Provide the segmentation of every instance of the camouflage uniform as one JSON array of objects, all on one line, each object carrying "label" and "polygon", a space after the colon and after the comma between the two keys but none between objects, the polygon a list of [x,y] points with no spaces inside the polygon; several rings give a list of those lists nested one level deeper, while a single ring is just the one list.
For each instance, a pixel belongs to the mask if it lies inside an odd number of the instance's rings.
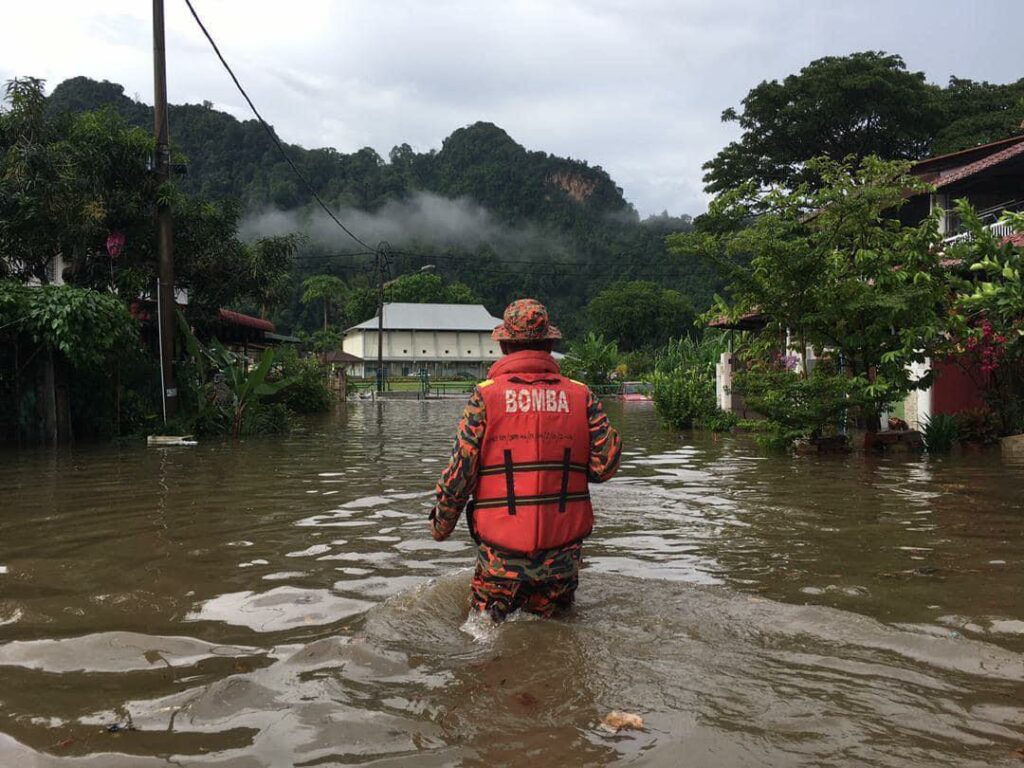
[{"label": "camouflage uniform", "polygon": [[[573,604],[582,553],[579,542],[524,557],[480,542],[471,590],[471,602],[474,609],[488,613],[496,620],[501,620],[514,610],[520,609],[546,617]],[[451,458],[436,487],[437,501],[430,517],[431,533],[436,540],[446,539],[453,531],[477,484],[480,450],[486,429],[486,413],[481,389],[476,387],[460,419]],[[590,443],[589,482],[600,483],[612,477],[617,470],[621,454],[621,440],[616,430],[612,428],[597,398],[588,391],[587,411]],[[546,310],[537,302],[522,300],[510,305],[505,314],[505,321],[492,335],[499,342],[559,338],[558,329],[548,324]]]}]

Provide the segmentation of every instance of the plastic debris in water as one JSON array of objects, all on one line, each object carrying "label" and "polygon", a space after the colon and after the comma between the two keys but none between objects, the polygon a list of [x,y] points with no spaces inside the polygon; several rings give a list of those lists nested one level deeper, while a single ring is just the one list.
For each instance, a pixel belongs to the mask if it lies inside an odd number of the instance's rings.
[{"label": "plastic debris in water", "polygon": [[603,718],[600,725],[603,729],[612,733],[617,733],[623,730],[644,730],[643,718],[636,714],[617,711],[612,711]]}]

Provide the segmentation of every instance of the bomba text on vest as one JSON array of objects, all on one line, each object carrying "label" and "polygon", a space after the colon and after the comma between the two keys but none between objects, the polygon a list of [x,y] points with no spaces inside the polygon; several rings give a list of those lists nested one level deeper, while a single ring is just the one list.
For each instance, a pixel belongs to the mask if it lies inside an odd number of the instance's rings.
[{"label": "bomba text on vest", "polygon": [[551,389],[530,388],[510,389],[505,390],[505,397],[506,413],[533,412],[570,413],[569,402],[565,391],[558,391]]}]

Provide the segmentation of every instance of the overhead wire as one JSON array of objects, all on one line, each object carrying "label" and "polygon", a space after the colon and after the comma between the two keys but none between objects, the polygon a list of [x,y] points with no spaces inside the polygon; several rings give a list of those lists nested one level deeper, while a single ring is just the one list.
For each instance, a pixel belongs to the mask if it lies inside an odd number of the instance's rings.
[{"label": "overhead wire", "polygon": [[[580,263],[569,263],[535,260],[522,260],[498,258],[491,264],[475,263],[472,256],[457,256],[449,254],[426,254],[407,251],[396,250],[392,252],[397,256],[417,260],[422,263],[447,262],[454,267],[461,267],[477,273],[508,275],[509,271],[508,267],[520,265],[529,267],[531,275],[541,277],[581,277],[636,278],[637,274],[645,277],[658,278],[680,277],[685,272],[682,267],[640,265],[631,273],[628,269],[596,268]],[[313,262],[333,262],[333,266],[340,268],[348,268],[335,260],[357,254],[335,253],[312,253],[295,256],[296,260],[306,263]]]},{"label": "overhead wire", "polygon": [[271,127],[260,113],[228,63],[208,30],[202,21],[190,0],[184,0],[192,16],[223,66],[231,78],[240,93],[259,122],[297,178],[301,181],[311,196],[340,229],[353,240],[373,253],[374,249],[350,230],[321,198],[305,175],[300,171]]},{"label": "overhead wire", "polygon": [[[331,255],[322,258],[341,256],[363,256],[378,255],[379,249],[375,249],[349,229],[319,195],[312,184],[297,166],[272,128],[259,111],[220,50],[216,42],[198,14],[191,0],[184,0],[193,18],[246,103],[291,170],[300,181],[316,203],[347,236],[367,250],[365,251]],[[501,265],[515,265],[532,267],[549,266],[558,270],[553,272],[539,272],[534,269],[531,274],[538,277],[601,276],[625,276],[620,271],[604,272],[582,265],[570,265],[532,260],[498,259]],[[444,254],[424,255],[394,249],[394,255],[434,260],[461,261],[472,259]],[[491,271],[474,264],[473,270],[487,274],[506,274],[508,270],[503,267]],[[321,258],[316,253],[296,258]],[[676,275],[676,271],[658,273],[662,276]],[[579,268],[576,270],[564,269],[565,265]],[[643,269],[644,274],[656,275]]]}]

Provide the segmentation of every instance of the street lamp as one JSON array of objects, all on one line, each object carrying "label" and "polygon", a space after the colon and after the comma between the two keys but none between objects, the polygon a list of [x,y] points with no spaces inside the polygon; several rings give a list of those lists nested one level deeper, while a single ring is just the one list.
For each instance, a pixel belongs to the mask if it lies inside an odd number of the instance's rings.
[{"label": "street lamp", "polygon": [[[387,264],[390,260],[390,246],[386,243],[381,243],[377,250],[378,272],[379,277],[378,294],[378,327],[377,350],[377,385],[376,390],[378,394],[383,393],[385,381],[383,363],[384,302],[384,292],[385,288],[397,282],[402,276],[397,277],[389,281],[384,282],[384,272]],[[435,265],[429,264],[420,267],[414,274],[429,272],[435,269]]]}]

